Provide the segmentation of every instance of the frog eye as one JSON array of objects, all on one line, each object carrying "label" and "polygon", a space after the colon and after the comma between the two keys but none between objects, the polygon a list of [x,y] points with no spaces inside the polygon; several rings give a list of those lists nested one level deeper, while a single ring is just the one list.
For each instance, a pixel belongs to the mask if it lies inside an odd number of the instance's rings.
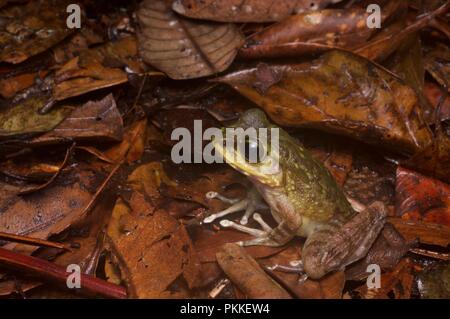
[{"label": "frog eye", "polygon": [[260,163],[263,159],[263,155],[265,154],[263,146],[255,140],[246,140],[245,143],[245,147],[244,156],[247,162],[252,163]]}]

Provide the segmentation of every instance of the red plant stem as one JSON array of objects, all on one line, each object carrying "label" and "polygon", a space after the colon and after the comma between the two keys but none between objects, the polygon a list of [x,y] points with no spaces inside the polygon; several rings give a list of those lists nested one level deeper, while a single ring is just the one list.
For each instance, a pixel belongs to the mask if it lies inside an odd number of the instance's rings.
[{"label": "red plant stem", "polygon": [[[27,273],[35,276],[39,279],[44,278],[51,281],[56,282],[62,286],[67,288],[67,277],[73,273],[66,272],[66,269],[63,267],[42,259],[17,253],[6,249],[0,248],[0,264],[14,270],[21,270]],[[127,293],[124,287],[110,283],[101,279],[85,274],[80,274],[81,280],[81,287],[75,290],[84,294],[100,296],[108,298],[122,299],[127,298]]]}]

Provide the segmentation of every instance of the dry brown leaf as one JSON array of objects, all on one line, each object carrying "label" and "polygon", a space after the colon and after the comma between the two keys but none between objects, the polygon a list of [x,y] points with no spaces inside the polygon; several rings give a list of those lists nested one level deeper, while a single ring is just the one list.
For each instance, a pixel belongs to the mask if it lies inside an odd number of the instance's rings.
[{"label": "dry brown leaf", "polygon": [[[195,248],[199,255],[200,260],[203,262],[211,262],[215,261],[217,252],[221,249],[224,244],[252,239],[251,235],[236,231],[233,230],[223,229],[217,232],[214,232],[203,227],[198,227],[198,228],[190,230],[194,243]],[[245,251],[254,258],[264,258],[276,254],[286,248],[284,247],[254,246],[245,247]]]},{"label": "dry brown leaf", "polygon": [[367,43],[364,44],[360,47],[354,50],[354,52],[371,60],[382,61],[388,57],[406,41],[409,36],[422,29],[428,26],[429,23],[437,16],[444,13],[450,9],[450,3],[447,2],[435,10],[430,12],[425,13],[418,16],[415,21],[408,23],[403,19],[397,21],[383,29]]},{"label": "dry brown leaf", "polygon": [[[352,54],[340,51],[330,51],[314,62],[295,65],[260,65],[256,68],[241,70],[217,80],[229,85],[264,109],[274,122],[284,126],[311,127],[345,135],[367,142],[394,148],[398,151],[411,152],[422,149],[431,143],[431,134],[423,119],[421,111],[417,106],[417,98],[413,90],[385,71],[366,60]],[[272,72],[272,78],[264,75]]]},{"label": "dry brown leaf", "polygon": [[233,283],[245,294],[247,298],[254,299],[291,299],[290,294],[269,276],[264,271],[254,259],[245,252],[244,248],[235,244],[225,244],[217,254],[217,260],[220,266]]},{"label": "dry brown leaf", "polygon": [[114,160],[115,162],[119,162],[125,158],[129,164],[141,158],[144,151],[145,141],[146,135],[147,119],[145,118],[135,122],[129,127],[126,128],[124,133],[122,142],[119,144],[114,146],[107,150],[104,154],[107,158]]},{"label": "dry brown leaf", "polygon": [[53,90],[53,99],[57,101],[80,95],[96,90],[124,83],[128,81],[127,73],[124,69],[127,67],[133,72],[137,73],[142,71],[141,65],[136,61],[137,57],[137,48],[136,39],[131,36],[113,42],[109,42],[102,46],[82,51],[80,55],[70,60],[56,71]]},{"label": "dry brown leaf", "polygon": [[13,77],[0,80],[0,94],[5,98],[10,98],[14,97],[16,93],[33,85],[37,74],[35,73],[26,73]]},{"label": "dry brown leaf", "polygon": [[238,28],[232,24],[218,24],[206,22],[198,22],[185,19],[176,15],[164,0],[147,0],[142,2],[138,15],[141,28],[139,35],[140,54],[146,62],[166,73],[170,77],[174,79],[188,79],[211,75],[225,70],[232,62],[244,40]]},{"label": "dry brown leaf", "polygon": [[327,6],[328,4],[340,2],[342,0],[244,0],[176,0],[173,4],[173,9],[180,14],[193,18],[230,22],[269,22],[281,20],[292,14],[300,13],[309,10],[316,10]]},{"label": "dry brown leaf", "polygon": [[[48,239],[52,234],[57,234],[69,227],[74,222],[79,220],[84,216],[85,208],[90,201],[98,183],[101,179],[97,174],[89,170],[83,170],[79,167],[78,169],[62,174],[57,178],[53,184],[42,190],[36,193],[23,196],[16,195],[16,188],[2,182],[0,197],[0,207],[3,212],[0,216],[0,231],[4,232],[33,237],[41,239]],[[33,247],[11,243],[2,247],[22,252],[33,252],[37,247]]]},{"label": "dry brown leaf", "polygon": [[146,209],[140,212],[131,210],[119,200],[113,212],[113,218],[108,228],[111,250],[114,254],[121,271],[122,279],[126,282],[131,296],[141,298],[157,298],[182,297],[172,292],[168,288],[179,276],[183,276],[190,287],[194,286],[198,277],[200,266],[186,230],[173,218],[167,212],[160,210],[153,212]]},{"label": "dry brown leaf", "polygon": [[29,143],[34,145],[41,144],[57,143],[59,141],[75,140],[84,141],[88,140],[101,141],[118,141],[122,140],[123,132],[123,125],[122,118],[115,102],[113,95],[110,94],[98,101],[90,101],[75,109],[58,125],[51,131],[33,139]]},{"label": "dry brown leaf", "polygon": [[430,223],[426,223],[419,221],[412,221],[398,218],[388,217],[388,222],[392,224],[402,236],[409,241],[413,241],[417,239],[422,243],[426,244],[435,245],[446,247],[450,244],[450,227],[443,225]]}]

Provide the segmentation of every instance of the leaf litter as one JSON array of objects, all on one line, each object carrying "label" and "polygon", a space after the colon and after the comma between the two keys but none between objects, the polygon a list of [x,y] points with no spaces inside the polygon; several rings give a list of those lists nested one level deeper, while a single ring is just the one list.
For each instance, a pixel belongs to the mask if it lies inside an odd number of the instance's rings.
[{"label": "leaf litter", "polygon": [[[80,298],[47,280],[50,268],[79,264],[84,272],[97,278],[102,296],[140,298],[395,298],[448,298],[448,265],[450,241],[449,206],[450,155],[449,151],[448,4],[438,0],[432,3],[401,1],[374,1],[382,6],[381,29],[367,29],[368,12],[360,1],[296,1],[150,0],[121,2],[116,7],[89,0],[83,1],[81,30],[66,28],[66,1],[11,1],[0,1],[0,165],[0,233],[12,234],[0,241],[0,245],[16,257],[28,256],[51,262],[51,266],[32,273],[34,258],[26,266],[33,278],[15,269],[0,267],[0,295],[6,297],[59,298]],[[244,199],[250,188],[249,180],[227,164],[173,163],[171,155],[174,128],[185,128],[195,138],[194,120],[202,120],[203,129],[225,127],[250,107],[263,109],[273,122],[287,130],[327,168],[348,197],[363,206],[379,200],[388,205],[388,222],[366,256],[343,270],[334,272],[318,280],[301,280],[301,274],[280,272],[272,267],[301,259],[304,239],[297,238],[281,247],[256,246],[241,248],[234,244],[252,236],[221,227],[219,223],[203,224],[204,217],[228,207],[221,201],[204,196],[212,190],[229,198]],[[366,284],[368,264],[381,266],[381,288],[369,289]],[[267,223],[275,227],[276,221],[267,216]],[[229,218],[238,222],[238,213]],[[258,227],[252,219],[248,226]],[[202,140],[200,150],[208,143]]]}]

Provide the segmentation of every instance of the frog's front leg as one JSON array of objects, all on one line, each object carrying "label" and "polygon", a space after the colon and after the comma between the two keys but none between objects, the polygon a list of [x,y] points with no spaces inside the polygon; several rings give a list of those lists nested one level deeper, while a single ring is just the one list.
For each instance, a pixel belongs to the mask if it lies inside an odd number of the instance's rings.
[{"label": "frog's front leg", "polygon": [[363,211],[356,214],[351,220],[339,227],[332,226],[318,230],[311,234],[307,239],[302,250],[302,260],[305,273],[312,279],[318,279],[332,271],[343,269],[348,265],[364,257],[376,239],[384,225],[387,212],[385,205],[380,202],[374,202]]},{"label": "frog's front leg", "polygon": [[259,194],[256,189],[252,188],[248,193],[246,198],[242,200],[230,199],[225,197],[221,195],[216,192],[209,192],[205,195],[209,199],[218,199],[226,203],[233,204],[224,210],[210,215],[203,220],[203,223],[210,223],[219,218],[233,213],[245,210],[244,214],[240,221],[241,224],[243,225],[247,224],[249,218],[255,211],[259,209],[263,209],[267,208],[267,207]]},{"label": "frog's front leg", "polygon": [[227,220],[223,220],[219,223],[224,227],[228,227],[253,235],[255,238],[245,241],[238,242],[239,245],[244,246],[262,245],[275,247],[284,245],[297,235],[296,234],[301,225],[301,218],[296,218],[294,222],[292,221],[289,222],[283,221],[275,228],[271,228],[262,218],[259,214],[255,213],[252,217],[261,225],[262,230],[252,228],[240,225],[232,221]]}]

